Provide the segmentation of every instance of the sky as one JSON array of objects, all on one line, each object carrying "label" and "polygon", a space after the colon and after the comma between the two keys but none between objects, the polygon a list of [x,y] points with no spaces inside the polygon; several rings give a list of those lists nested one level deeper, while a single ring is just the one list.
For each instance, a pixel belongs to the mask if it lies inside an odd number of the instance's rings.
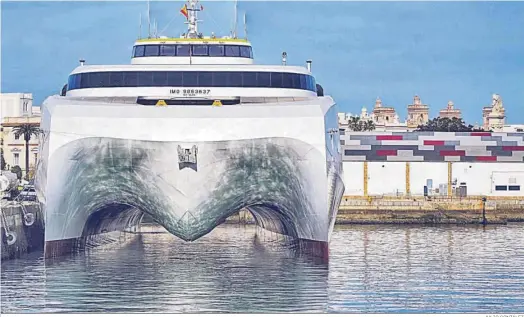
[{"label": "sky", "polygon": [[[286,2],[238,1],[238,34],[244,35],[243,14],[246,13],[248,36],[253,45],[255,59],[258,64],[280,64],[282,51],[287,51],[289,65],[304,65],[307,59],[313,59],[312,69],[317,81],[336,100],[340,112],[360,113],[362,106],[371,111],[378,96],[384,105],[395,107],[401,119],[406,119],[407,105],[413,102],[413,95],[419,95],[424,103],[430,105],[430,116],[434,118],[450,99],[462,111],[465,120],[469,125],[482,121],[482,107],[490,105],[492,93],[501,94],[509,123],[524,123],[524,2],[309,2],[296,1]],[[41,104],[47,96],[59,93],[69,74],[79,64],[78,59],[85,58],[88,64],[129,64],[133,44],[139,35],[139,21],[142,14],[142,37],[147,35],[147,3],[138,1],[84,2],[42,2],[1,1],[1,92],[32,92],[35,106]],[[204,34],[228,35],[234,25],[234,2],[204,1],[200,29]],[[178,12],[184,1],[151,1],[151,18],[157,22],[160,35],[177,36],[186,30],[185,17]]]}]

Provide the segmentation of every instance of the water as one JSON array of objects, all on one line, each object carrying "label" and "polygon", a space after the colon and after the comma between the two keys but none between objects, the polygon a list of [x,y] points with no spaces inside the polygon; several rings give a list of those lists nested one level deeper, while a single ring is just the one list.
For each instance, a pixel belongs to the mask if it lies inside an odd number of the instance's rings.
[{"label": "water", "polygon": [[254,227],[231,225],[218,227],[212,233],[193,243],[186,243],[168,234],[143,234],[118,247],[109,247],[93,251],[87,255],[65,257],[44,266],[40,254],[2,263],[1,282],[1,313],[44,312],[348,312],[352,313],[483,312],[511,313],[524,312],[524,224],[512,224],[507,226],[475,227],[352,226],[336,228],[332,238],[330,260],[328,264],[297,256],[275,243],[259,242]]}]

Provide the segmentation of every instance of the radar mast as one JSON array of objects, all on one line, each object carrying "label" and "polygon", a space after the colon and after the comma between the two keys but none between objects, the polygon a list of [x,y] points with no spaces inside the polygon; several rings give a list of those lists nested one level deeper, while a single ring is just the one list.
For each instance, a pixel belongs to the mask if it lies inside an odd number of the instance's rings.
[{"label": "radar mast", "polygon": [[198,32],[198,22],[202,22],[197,17],[197,11],[201,11],[202,7],[197,0],[188,0],[184,7],[181,11],[184,15],[184,9],[187,13],[187,21],[184,23],[188,24],[188,31],[184,38],[198,38],[202,36]]}]

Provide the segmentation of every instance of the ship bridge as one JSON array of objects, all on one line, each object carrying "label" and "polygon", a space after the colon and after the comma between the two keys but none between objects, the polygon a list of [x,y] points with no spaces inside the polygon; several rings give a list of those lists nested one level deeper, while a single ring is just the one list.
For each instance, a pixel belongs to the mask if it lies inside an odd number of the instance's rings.
[{"label": "ship bridge", "polygon": [[187,19],[186,23],[188,26],[187,32],[182,34],[177,38],[171,38],[149,33],[148,39],[138,39],[133,48],[131,63],[144,65],[167,64],[189,64],[206,65],[210,64],[219,65],[238,65],[253,64],[253,54],[252,47],[247,39],[239,39],[236,35],[236,24],[235,29],[230,36],[217,37],[213,32],[210,36],[204,36],[198,29],[198,22],[197,13],[203,9],[202,5],[198,5],[198,0],[188,1],[180,11]]},{"label": "ship bridge", "polygon": [[222,38],[211,37],[193,38],[160,38],[144,39],[136,41],[133,50],[131,64],[145,64],[150,65],[157,64],[210,65],[230,65],[235,64],[240,65],[253,64],[253,51],[250,43],[244,39],[234,39],[226,37]]}]

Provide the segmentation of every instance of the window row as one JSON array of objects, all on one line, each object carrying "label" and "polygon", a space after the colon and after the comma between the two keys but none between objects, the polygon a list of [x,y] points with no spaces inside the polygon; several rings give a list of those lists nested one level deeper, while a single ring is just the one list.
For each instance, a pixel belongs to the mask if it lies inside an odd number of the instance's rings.
[{"label": "window row", "polygon": [[497,185],[496,187],[495,185],[495,190],[498,191],[508,191],[506,190],[513,191],[520,191],[520,185],[508,185],[510,186],[502,185]]},{"label": "window row", "polygon": [[180,56],[184,57],[191,56],[230,57],[236,57],[253,58],[252,48],[250,46],[234,45],[216,45],[194,44],[162,44],[160,45],[142,45],[134,46],[133,51],[133,57],[169,56]]},{"label": "window row", "polygon": [[272,72],[220,72],[198,71],[119,71],[117,72],[94,72],[74,74],[69,76],[67,88],[69,90],[88,88],[119,87],[233,87],[256,88],[287,88],[316,91],[316,83],[314,77],[309,75],[292,73]]}]

